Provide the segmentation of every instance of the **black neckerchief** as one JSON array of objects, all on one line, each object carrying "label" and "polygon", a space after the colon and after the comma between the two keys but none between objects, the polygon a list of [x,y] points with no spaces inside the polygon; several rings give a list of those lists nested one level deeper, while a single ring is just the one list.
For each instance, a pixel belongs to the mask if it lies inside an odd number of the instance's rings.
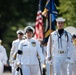
[{"label": "black neckerchief", "polygon": [[[57,35],[58,35],[58,48],[60,48],[60,46],[59,46],[59,38],[61,43],[61,48],[62,48],[62,39],[61,36],[63,35],[64,32],[64,29],[59,29]],[[59,35],[58,35],[59,34]]]},{"label": "black neckerchief", "polygon": [[61,37],[62,33],[63,35],[64,29],[59,29],[58,32]]}]

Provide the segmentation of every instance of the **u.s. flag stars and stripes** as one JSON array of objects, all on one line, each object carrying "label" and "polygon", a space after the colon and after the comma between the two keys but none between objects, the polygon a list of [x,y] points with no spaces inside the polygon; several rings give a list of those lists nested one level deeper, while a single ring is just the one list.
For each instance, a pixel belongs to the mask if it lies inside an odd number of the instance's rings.
[{"label": "u.s. flag stars and stripes", "polygon": [[43,22],[42,13],[40,9],[37,13],[36,21],[35,30],[35,38],[38,39],[43,39]]}]

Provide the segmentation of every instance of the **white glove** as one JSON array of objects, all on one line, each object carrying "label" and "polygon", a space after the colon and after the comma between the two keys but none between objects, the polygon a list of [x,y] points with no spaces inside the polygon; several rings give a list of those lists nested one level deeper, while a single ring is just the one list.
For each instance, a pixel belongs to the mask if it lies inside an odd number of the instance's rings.
[{"label": "white glove", "polygon": [[21,62],[20,61],[16,59],[14,63],[15,67],[19,67],[21,64]]},{"label": "white glove", "polygon": [[46,57],[46,61],[48,61],[52,60],[52,56],[48,56],[50,57]]},{"label": "white glove", "polygon": [[47,61],[48,63],[48,64],[52,65],[53,61],[54,60]]},{"label": "white glove", "polygon": [[16,65],[19,66],[22,64],[19,62],[17,62]]}]

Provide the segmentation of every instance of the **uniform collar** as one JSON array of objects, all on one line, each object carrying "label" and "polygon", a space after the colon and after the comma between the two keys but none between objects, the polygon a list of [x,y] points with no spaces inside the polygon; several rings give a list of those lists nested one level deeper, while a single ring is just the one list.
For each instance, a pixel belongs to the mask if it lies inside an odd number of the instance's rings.
[{"label": "uniform collar", "polygon": [[[57,29],[55,35],[56,33],[59,37],[60,35],[58,31],[58,29]],[[65,31],[64,28],[62,33],[63,35]]]},{"label": "uniform collar", "polygon": [[27,39],[27,41],[31,41],[31,39]]},{"label": "uniform collar", "polygon": [[18,41],[22,41],[23,40],[17,39]]}]

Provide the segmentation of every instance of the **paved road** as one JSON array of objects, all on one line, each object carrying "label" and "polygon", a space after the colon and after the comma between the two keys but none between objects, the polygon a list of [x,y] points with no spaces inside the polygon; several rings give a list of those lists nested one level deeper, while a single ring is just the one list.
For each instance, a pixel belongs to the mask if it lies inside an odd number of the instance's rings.
[{"label": "paved road", "polygon": [[7,72],[6,72],[2,75],[11,75],[11,73]]}]

